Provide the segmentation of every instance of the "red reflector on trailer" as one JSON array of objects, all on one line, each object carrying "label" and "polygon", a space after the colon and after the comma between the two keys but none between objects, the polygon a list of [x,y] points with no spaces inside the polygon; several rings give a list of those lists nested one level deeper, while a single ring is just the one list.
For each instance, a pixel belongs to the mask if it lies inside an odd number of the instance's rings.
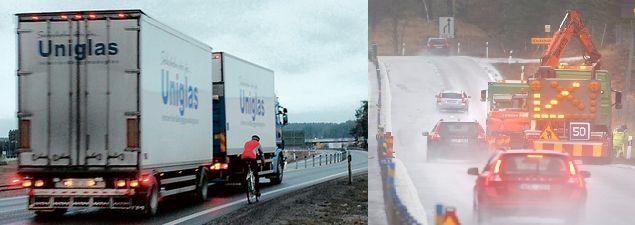
[{"label": "red reflector on trailer", "polygon": [[96,15],[92,14],[91,14],[87,16],[91,19],[95,19],[96,17]]},{"label": "red reflector on trailer", "polygon": [[124,18],[125,16],[125,14],[121,13],[120,13],[116,15],[120,18]]},{"label": "red reflector on trailer", "polygon": [[66,20],[68,19],[68,16],[66,15],[61,15],[60,18]]},{"label": "red reflector on trailer", "polygon": [[77,19],[81,19],[84,17],[81,15],[75,15],[74,18]]},{"label": "red reflector on trailer", "polygon": [[32,16],[31,19],[34,20],[39,20],[39,17],[37,16]]}]

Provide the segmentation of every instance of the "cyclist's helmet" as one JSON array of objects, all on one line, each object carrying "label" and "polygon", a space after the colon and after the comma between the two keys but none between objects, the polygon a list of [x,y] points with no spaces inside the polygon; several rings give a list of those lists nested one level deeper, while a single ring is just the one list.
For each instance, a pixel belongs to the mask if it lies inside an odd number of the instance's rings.
[{"label": "cyclist's helmet", "polygon": [[252,137],[252,141],[253,140],[259,141],[260,139],[258,135],[253,135]]}]

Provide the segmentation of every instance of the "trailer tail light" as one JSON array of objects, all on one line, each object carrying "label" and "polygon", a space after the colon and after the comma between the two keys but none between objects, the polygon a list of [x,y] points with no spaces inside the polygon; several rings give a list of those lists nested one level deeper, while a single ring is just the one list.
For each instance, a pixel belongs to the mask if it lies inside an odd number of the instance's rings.
[{"label": "trailer tail light", "polygon": [[127,147],[130,148],[138,148],[138,122],[136,118],[128,118],[126,124],[127,122]]},{"label": "trailer tail light", "polygon": [[30,180],[25,180],[22,182],[22,186],[25,187],[31,187],[32,183],[32,181]]},{"label": "trailer tail light", "polygon": [[79,15],[75,15],[74,18],[77,19],[82,19],[83,17],[84,16],[77,14]]},{"label": "trailer tail light", "polygon": [[118,16],[116,17],[121,18],[125,18],[126,15],[122,13],[120,13],[116,15]]},{"label": "trailer tail light", "polygon": [[19,147],[22,149],[26,149],[30,148],[31,121],[29,120],[20,120],[19,125],[19,135],[20,133],[19,140]]},{"label": "trailer tail light", "polygon": [[213,170],[224,170],[228,169],[228,164],[226,163],[219,163],[217,162],[210,166],[210,169]]},{"label": "trailer tail light", "polygon": [[115,181],[115,186],[119,188],[127,186],[126,185],[126,181],[122,179],[118,180]]},{"label": "trailer tail light", "polygon": [[33,16],[30,18],[34,21],[36,21],[40,19],[38,16]]},{"label": "trailer tail light", "polygon": [[[144,173],[144,174],[139,175],[137,181],[137,185],[139,185],[147,187],[152,185],[154,180],[154,176],[152,174],[148,173]],[[133,182],[131,182],[129,186],[134,187],[133,184]]]},{"label": "trailer tail light", "polygon": [[94,179],[90,179],[86,181],[86,186],[91,187],[95,186],[96,185],[96,181]]},{"label": "trailer tail light", "polygon": [[9,181],[11,185],[20,185],[23,181],[24,180],[20,177],[18,176],[14,176],[16,177],[12,177]]},{"label": "trailer tail light", "polygon": [[74,181],[72,179],[68,179],[63,181],[63,185],[66,187],[72,187],[74,185]]},{"label": "trailer tail light", "polygon": [[61,15],[60,18],[64,20],[67,20],[68,18],[68,16],[66,15]]},{"label": "trailer tail light", "polygon": [[37,180],[34,182],[34,186],[36,187],[40,187],[44,186],[44,181],[42,180]]},{"label": "trailer tail light", "polygon": [[89,14],[88,17],[90,19],[96,19],[96,15],[94,14]]}]

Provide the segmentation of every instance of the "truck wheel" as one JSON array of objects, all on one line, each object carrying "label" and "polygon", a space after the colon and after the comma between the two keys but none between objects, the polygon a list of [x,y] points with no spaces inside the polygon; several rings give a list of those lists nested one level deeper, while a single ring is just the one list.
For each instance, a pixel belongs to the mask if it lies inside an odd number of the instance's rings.
[{"label": "truck wheel", "polygon": [[274,184],[279,184],[282,182],[284,173],[284,168],[282,164],[283,164],[282,162],[278,162],[276,166],[277,170],[275,177],[270,178],[270,181]]},{"label": "truck wheel", "polygon": [[158,210],[158,184],[155,180],[152,186],[149,191],[149,195],[148,195],[146,200],[144,212],[145,216],[155,216]]},{"label": "truck wheel", "polygon": [[64,215],[67,211],[69,209],[62,208],[61,209],[45,210],[39,210],[35,211],[36,216],[40,218],[45,218],[58,217]]},{"label": "truck wheel", "polygon": [[195,191],[195,195],[197,200],[201,202],[205,202],[207,200],[208,192],[208,179],[206,173],[204,169],[203,170],[202,168],[201,173],[199,176],[199,182],[197,183],[197,187]]}]

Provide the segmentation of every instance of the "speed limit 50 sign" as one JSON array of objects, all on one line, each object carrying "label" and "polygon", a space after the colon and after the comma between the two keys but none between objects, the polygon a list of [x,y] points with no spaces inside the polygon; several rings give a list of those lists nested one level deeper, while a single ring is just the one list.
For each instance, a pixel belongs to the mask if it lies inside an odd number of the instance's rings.
[{"label": "speed limit 50 sign", "polygon": [[585,141],[590,140],[590,131],[591,133],[590,127],[590,123],[586,122],[571,122],[569,132],[570,136],[570,140],[572,140]]}]

